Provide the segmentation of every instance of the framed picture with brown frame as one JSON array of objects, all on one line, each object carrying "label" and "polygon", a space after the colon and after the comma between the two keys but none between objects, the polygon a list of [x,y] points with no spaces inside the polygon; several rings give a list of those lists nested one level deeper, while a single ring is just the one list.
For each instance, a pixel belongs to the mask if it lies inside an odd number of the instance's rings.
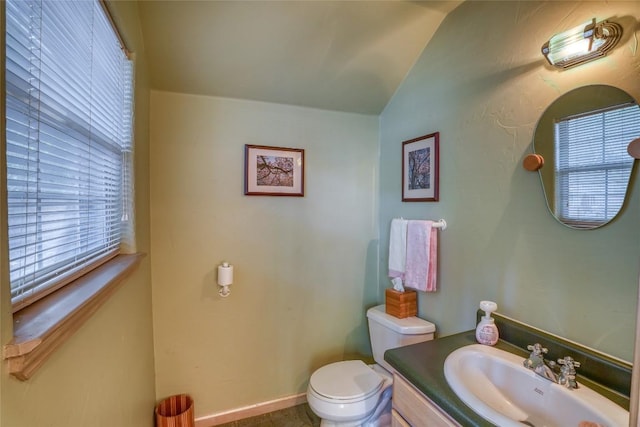
[{"label": "framed picture with brown frame", "polygon": [[426,135],[402,142],[402,202],[418,202],[439,201],[439,131],[431,134]]},{"label": "framed picture with brown frame", "polygon": [[254,145],[245,145],[245,180],[244,195],[285,196],[304,197],[304,149],[299,149]]}]

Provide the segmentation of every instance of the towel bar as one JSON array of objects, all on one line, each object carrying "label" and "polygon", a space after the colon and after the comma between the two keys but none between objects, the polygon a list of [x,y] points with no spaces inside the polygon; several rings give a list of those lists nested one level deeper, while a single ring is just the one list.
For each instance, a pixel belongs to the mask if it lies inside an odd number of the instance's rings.
[{"label": "towel bar", "polygon": [[[447,222],[443,219],[439,219],[441,220],[435,221],[433,222],[432,227],[439,228],[444,231],[447,227]],[[403,219],[403,217],[400,217],[400,219]]]},{"label": "towel bar", "polygon": [[441,220],[435,221],[432,225],[432,227],[439,228],[442,230],[444,230],[447,228],[447,224],[445,220],[443,219],[439,219]]}]

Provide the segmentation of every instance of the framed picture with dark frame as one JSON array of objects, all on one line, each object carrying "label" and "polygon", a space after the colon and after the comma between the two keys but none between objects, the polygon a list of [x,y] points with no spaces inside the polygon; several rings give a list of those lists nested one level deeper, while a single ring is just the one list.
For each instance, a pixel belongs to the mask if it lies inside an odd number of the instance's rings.
[{"label": "framed picture with dark frame", "polygon": [[426,135],[402,142],[402,202],[418,202],[439,201],[439,131],[431,134]]},{"label": "framed picture with dark frame", "polygon": [[245,178],[244,195],[285,196],[304,197],[304,149],[299,149],[254,145],[245,145]]}]

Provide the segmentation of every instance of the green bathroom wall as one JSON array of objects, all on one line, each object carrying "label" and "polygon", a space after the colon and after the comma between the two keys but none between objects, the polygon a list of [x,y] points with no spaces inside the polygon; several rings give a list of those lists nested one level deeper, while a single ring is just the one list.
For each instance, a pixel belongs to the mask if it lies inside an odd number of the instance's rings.
[{"label": "green bathroom wall", "polygon": [[[153,414],[155,399],[151,297],[151,270],[148,255],[135,272],[122,283],[117,291],[79,330],[62,345],[28,381],[22,382],[7,374],[4,362],[0,379],[0,425],[7,427],[72,427],[99,426],[122,427],[150,427],[154,425]],[[115,20],[130,49],[135,53],[136,71],[135,114],[136,118],[135,137],[136,226],[138,250],[148,253],[150,248],[148,174],[149,131],[148,125],[149,97],[148,75],[139,24],[136,2],[119,1],[108,4]],[[0,291],[2,342],[7,344],[12,336],[12,321],[6,247],[6,164],[3,156],[1,164],[0,241]],[[0,142],[0,152],[5,153],[4,129]],[[5,92],[3,75],[1,94]]]},{"label": "green bathroom wall", "polygon": [[[388,283],[387,269],[389,225],[392,218],[401,216],[411,219],[445,219],[450,226],[440,233],[438,291],[434,293],[419,293],[419,315],[435,323],[441,337],[475,327],[476,310],[481,299],[495,300],[503,314],[627,360],[632,361],[640,247],[640,197],[636,172],[623,213],[610,224],[594,231],[576,231],[559,224],[547,210],[538,174],[525,171],[520,162],[531,150],[532,136],[538,119],[553,99],[575,88],[591,84],[606,84],[619,87],[640,101],[640,57],[637,51],[637,18],[640,14],[640,2],[501,2],[467,1],[448,15],[381,116],[380,155],[380,300]],[[592,18],[613,18],[623,25],[625,33],[619,46],[607,57],[564,72],[550,68],[539,49],[550,36]],[[401,141],[440,131],[440,201],[426,203],[401,202]]]}]

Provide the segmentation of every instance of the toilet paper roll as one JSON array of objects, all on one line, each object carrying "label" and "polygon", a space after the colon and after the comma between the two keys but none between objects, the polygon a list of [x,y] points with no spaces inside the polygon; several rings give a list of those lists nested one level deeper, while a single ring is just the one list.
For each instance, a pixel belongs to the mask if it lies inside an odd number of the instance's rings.
[{"label": "toilet paper roll", "polygon": [[233,284],[233,266],[225,263],[225,264],[218,266],[218,285],[223,286],[227,286]]}]

